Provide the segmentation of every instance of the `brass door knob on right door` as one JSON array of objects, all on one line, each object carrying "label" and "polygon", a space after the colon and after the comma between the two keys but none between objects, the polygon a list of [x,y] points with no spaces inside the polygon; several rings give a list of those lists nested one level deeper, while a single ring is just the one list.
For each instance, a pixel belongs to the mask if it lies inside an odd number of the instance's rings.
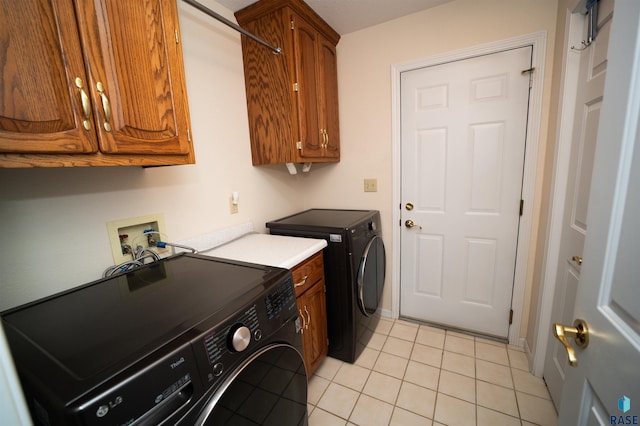
[{"label": "brass door knob on right door", "polygon": [[571,327],[556,323],[553,327],[554,336],[563,344],[567,352],[569,364],[574,367],[578,365],[578,360],[575,351],[568,340],[568,337],[573,337],[577,346],[581,348],[587,348],[589,341],[589,332],[588,327],[585,321],[578,318]]}]

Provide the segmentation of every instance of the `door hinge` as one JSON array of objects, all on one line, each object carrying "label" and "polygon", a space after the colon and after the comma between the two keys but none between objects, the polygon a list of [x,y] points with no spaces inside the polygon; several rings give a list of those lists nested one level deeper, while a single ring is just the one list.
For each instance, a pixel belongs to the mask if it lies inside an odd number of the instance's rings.
[{"label": "door hinge", "polygon": [[176,28],[175,33],[175,38],[176,44],[179,44],[179,38],[178,31]]},{"label": "door hinge", "polygon": [[294,92],[298,92],[299,90],[299,85],[296,81],[294,84],[293,82],[293,88]]},{"label": "door hinge", "polygon": [[191,141],[190,129],[187,129],[187,138],[188,142],[192,142]]},{"label": "door hinge", "polygon": [[302,143],[303,142],[299,141],[297,142],[296,143],[296,147],[298,150],[302,150]]},{"label": "door hinge", "polygon": [[293,20],[290,21],[291,30],[294,30],[295,29],[295,25]]},{"label": "door hinge", "polygon": [[524,205],[524,201],[522,198],[520,201],[519,211],[519,215],[522,216],[523,214]]},{"label": "door hinge", "polygon": [[512,309],[511,308],[509,315],[509,325],[511,325],[513,321],[513,313],[514,313]]}]

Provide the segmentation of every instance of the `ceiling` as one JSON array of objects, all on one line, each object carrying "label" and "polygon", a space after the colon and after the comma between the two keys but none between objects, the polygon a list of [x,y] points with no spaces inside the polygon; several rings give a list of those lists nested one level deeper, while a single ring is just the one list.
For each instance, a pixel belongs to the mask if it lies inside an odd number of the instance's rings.
[{"label": "ceiling", "polygon": [[[446,3],[453,0],[304,0],[313,9],[335,30],[342,35],[397,18]],[[215,0],[220,4],[234,12],[254,3],[257,0]]]}]

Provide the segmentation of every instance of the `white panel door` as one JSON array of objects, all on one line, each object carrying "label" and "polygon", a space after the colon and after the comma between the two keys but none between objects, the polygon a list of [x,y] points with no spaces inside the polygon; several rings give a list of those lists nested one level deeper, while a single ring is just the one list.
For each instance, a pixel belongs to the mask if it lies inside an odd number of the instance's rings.
[{"label": "white panel door", "polygon": [[[562,232],[554,298],[551,318],[552,322],[569,324],[573,323],[575,298],[579,285],[584,243],[587,232],[587,213],[597,135],[603,96],[607,62],[607,53],[613,8],[613,0],[600,0],[598,18],[598,35],[594,42],[584,50],[577,52],[568,52],[573,55],[581,54],[572,141],[565,141],[571,144],[571,149],[565,199]],[[550,335],[543,374],[556,408],[560,405],[561,395],[566,373],[569,366],[566,352],[562,344]],[[587,21],[585,17],[585,34],[587,27]]]},{"label": "white panel door", "polygon": [[608,56],[609,60],[596,148],[589,204],[589,230],[585,240],[582,270],[574,308],[574,316],[586,321],[589,328],[589,343],[585,349],[575,348],[578,362],[577,368],[569,368],[563,390],[558,425],[591,425],[640,424],[640,268],[638,258],[640,243],[640,25],[640,3],[636,0],[616,0],[612,24]]},{"label": "white panel door", "polygon": [[506,338],[508,331],[515,265],[527,122],[530,76],[525,70],[531,67],[532,48],[530,46],[404,72],[401,76],[402,173],[401,293],[400,316]]}]

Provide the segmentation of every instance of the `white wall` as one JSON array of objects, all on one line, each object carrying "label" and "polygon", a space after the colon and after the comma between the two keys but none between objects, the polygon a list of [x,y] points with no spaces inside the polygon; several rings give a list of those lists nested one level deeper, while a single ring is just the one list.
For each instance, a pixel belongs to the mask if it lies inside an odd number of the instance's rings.
[{"label": "white wall", "polygon": [[[164,214],[169,239],[176,242],[202,233],[251,220],[256,230],[264,232],[264,223],[302,209],[304,204],[303,176],[289,176],[283,165],[255,168],[251,164],[240,40],[239,34],[178,0],[184,58],[197,164],[193,165],[143,169],[139,167],[6,170],[0,170],[0,311],[99,278],[105,268],[113,263],[106,227],[108,221],[160,212]],[[228,202],[232,190],[240,193],[239,213],[230,216]],[[202,3],[231,19],[232,13],[211,0]]]}]

